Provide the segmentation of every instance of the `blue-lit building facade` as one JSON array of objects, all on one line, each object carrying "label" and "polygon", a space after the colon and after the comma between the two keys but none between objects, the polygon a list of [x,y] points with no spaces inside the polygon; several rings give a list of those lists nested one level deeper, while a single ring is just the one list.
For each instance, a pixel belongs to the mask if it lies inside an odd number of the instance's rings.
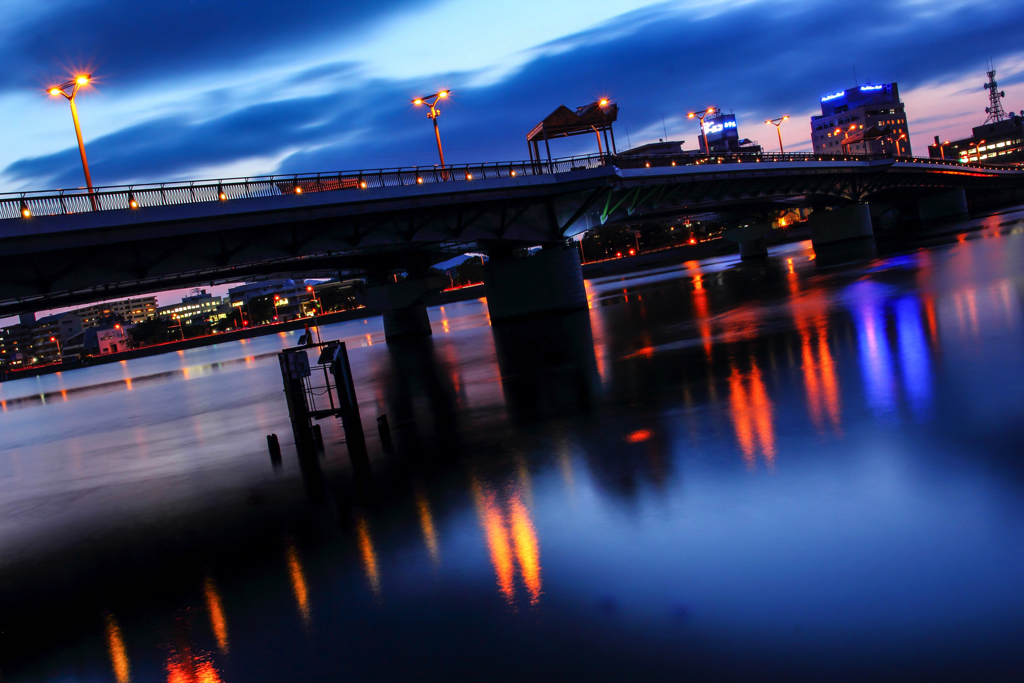
[{"label": "blue-lit building facade", "polygon": [[725,114],[716,108],[705,118],[702,124],[702,132],[698,137],[700,151],[707,151],[711,154],[737,152],[756,153],[760,152],[760,148],[750,140],[740,138],[736,119],[733,114]]},{"label": "blue-lit building facade", "polygon": [[[844,140],[855,135],[863,136],[865,131],[876,129],[883,132],[875,146],[868,144],[856,147],[859,153],[887,152],[892,151],[898,156],[910,156],[912,147],[904,104],[900,101],[897,83],[875,84],[864,85],[827,95],[821,98],[821,115],[811,116],[811,129],[814,154],[844,154]],[[847,145],[847,154],[851,148]]]}]

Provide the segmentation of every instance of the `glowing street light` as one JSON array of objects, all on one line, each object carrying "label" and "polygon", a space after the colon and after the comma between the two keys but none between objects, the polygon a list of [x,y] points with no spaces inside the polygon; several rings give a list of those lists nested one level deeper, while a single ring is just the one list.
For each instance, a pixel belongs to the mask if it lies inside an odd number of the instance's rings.
[{"label": "glowing street light", "polygon": [[55,336],[51,336],[49,341],[56,343],[57,349],[58,358],[63,361],[61,348],[59,339]]},{"label": "glowing street light", "polygon": [[782,117],[774,119],[768,120],[764,123],[771,125],[776,125],[779,141],[780,149],[780,153],[784,153],[783,144],[781,136],[781,132],[780,127],[782,122],[787,121],[789,117],[787,115]]},{"label": "glowing street light", "polygon": [[902,134],[897,138],[893,144],[896,152],[896,156],[902,156],[902,152],[899,144],[900,140],[907,139],[906,134]]},{"label": "glowing street light", "polygon": [[450,92],[446,89],[432,95],[414,99],[412,103],[417,106],[426,104],[430,110],[427,114],[428,118],[432,119],[436,139],[439,153],[441,169],[445,169],[445,165],[440,135],[437,120],[440,113],[437,108],[438,100],[445,99],[449,96]]},{"label": "glowing street light", "polygon": [[62,84],[48,89],[48,93],[52,96],[62,95],[69,101],[74,124],[86,181],[94,211],[99,209],[98,203],[93,193],[93,188],[87,160],[75,102],[75,97],[80,88],[88,84],[91,78],[91,74],[82,74],[73,79]]},{"label": "glowing street light", "polygon": [[704,118],[715,111],[715,107],[709,107],[706,111],[698,113],[691,112],[686,116],[689,118],[698,118],[700,122],[701,133],[704,139],[706,152],[707,156],[710,157],[710,151],[707,136],[703,127]]}]

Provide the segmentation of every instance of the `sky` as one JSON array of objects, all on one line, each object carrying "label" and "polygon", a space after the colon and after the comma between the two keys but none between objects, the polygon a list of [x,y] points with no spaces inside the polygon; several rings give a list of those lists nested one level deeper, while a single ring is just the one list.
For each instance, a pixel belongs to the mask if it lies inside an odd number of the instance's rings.
[{"label": "sky", "polygon": [[[944,140],[963,137],[984,120],[986,62],[995,62],[1006,110],[1024,110],[1024,4],[1018,0],[866,0],[845,4],[816,0],[586,0],[375,0],[290,3],[277,0],[4,0],[0,5],[0,192],[83,186],[84,182],[67,101],[44,90],[84,70],[95,80],[77,99],[94,185],[434,164],[437,152],[428,118],[410,99],[451,88],[439,119],[448,163],[525,159],[525,133],[561,103],[573,108],[607,96],[621,107],[615,136],[621,148],[669,138],[696,149],[698,127],[685,113],[714,105],[737,114],[740,134],[774,150],[778,139],[765,120],[789,114],[781,130],[787,151],[810,151],[810,118],[824,95],[858,84],[897,81],[906,106],[914,154],[924,155],[935,134]],[[595,141],[585,136],[552,143],[554,155],[597,152]]]}]

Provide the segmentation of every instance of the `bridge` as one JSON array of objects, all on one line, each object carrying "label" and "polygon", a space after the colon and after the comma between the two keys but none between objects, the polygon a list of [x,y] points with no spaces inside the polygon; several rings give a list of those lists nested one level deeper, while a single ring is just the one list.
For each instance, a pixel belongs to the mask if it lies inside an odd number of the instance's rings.
[{"label": "bridge", "polygon": [[[1024,198],[1024,172],[1013,169],[908,157],[789,154],[681,156],[595,155],[548,160],[287,175],[122,186],[0,195],[0,315],[169,289],[273,275],[362,275],[388,293],[373,300],[385,310],[419,309],[432,285],[412,278],[400,287],[383,287],[389,273],[422,274],[431,265],[473,250],[489,253],[493,283],[487,283],[491,307],[507,298],[509,316],[578,302],[578,295],[551,296],[528,283],[580,265],[553,263],[577,257],[555,256],[565,239],[600,224],[718,212],[734,224],[728,235],[740,243],[744,257],[759,254],[773,212],[796,205],[825,210],[811,215],[816,246],[872,237],[869,203],[918,202],[924,219],[966,213],[968,197]],[[552,270],[511,276],[511,250],[538,243],[547,247],[532,269],[547,259]],[[500,288],[498,271],[507,271],[508,288]]]}]

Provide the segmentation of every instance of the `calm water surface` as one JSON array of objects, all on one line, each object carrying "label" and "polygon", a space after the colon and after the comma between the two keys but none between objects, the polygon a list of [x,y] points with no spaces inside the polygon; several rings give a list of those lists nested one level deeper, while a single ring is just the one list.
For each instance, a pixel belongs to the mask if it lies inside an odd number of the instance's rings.
[{"label": "calm water surface", "polygon": [[[385,346],[379,318],[324,327],[324,337],[347,342],[370,449],[372,476],[354,478],[339,425],[324,421],[326,451],[318,472],[301,474],[293,449],[276,353],[298,340],[292,332],[0,385],[0,679],[14,681],[516,680],[1022,680],[1024,671],[1024,222],[1016,213],[971,223],[974,229],[944,243],[846,267],[819,268],[808,242],[780,247],[763,264],[740,264],[735,258],[696,262],[588,282],[590,312],[491,327],[484,300],[430,309],[435,336],[428,342]],[[386,413],[394,430],[395,453],[383,452],[373,426]],[[285,466],[275,472],[265,449],[267,433],[281,434]]]}]

